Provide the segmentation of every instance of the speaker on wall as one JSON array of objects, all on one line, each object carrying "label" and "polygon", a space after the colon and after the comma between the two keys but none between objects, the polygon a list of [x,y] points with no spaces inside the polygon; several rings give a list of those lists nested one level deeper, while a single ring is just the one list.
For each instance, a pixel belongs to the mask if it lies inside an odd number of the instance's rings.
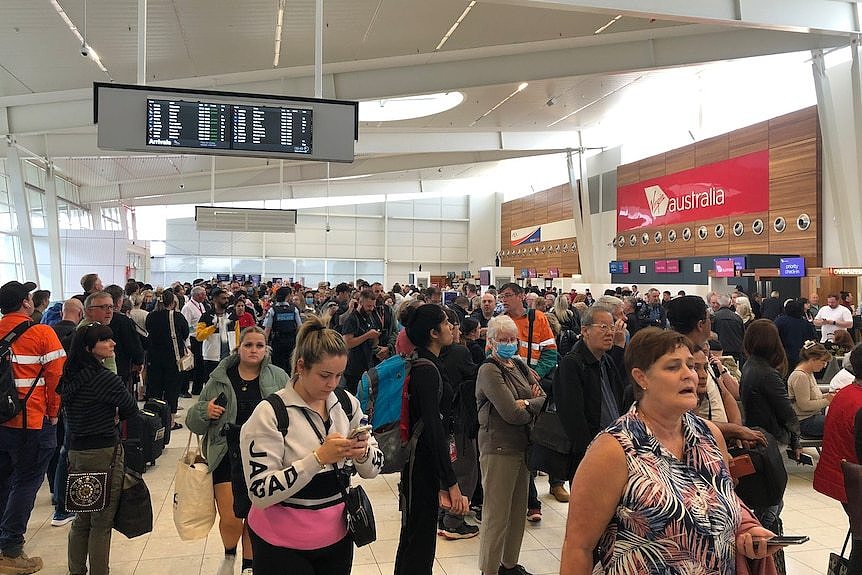
[{"label": "speaker on wall", "polygon": [[677,234],[676,230],[672,229],[668,231],[667,235],[667,239],[669,243],[671,243],[675,242],[677,238]]},{"label": "speaker on wall", "polygon": [[752,224],[752,232],[756,235],[761,235],[764,230],[764,223],[762,219],[756,219]]},{"label": "speaker on wall", "polygon": [[784,217],[777,217],[773,223],[773,227],[774,231],[778,233],[782,233],[786,228],[786,221]]},{"label": "speaker on wall", "polygon": [[733,226],[733,233],[735,237],[739,237],[743,235],[745,227],[742,221],[736,221]]},{"label": "speaker on wall", "polygon": [[804,231],[808,230],[811,224],[811,219],[809,215],[805,213],[798,215],[796,223],[797,227],[800,231]]},{"label": "speaker on wall", "polygon": [[700,240],[705,240],[708,236],[708,231],[706,227],[707,226],[700,226],[698,229],[697,233]]},{"label": "speaker on wall", "polygon": [[691,240],[692,236],[692,232],[690,227],[687,227],[683,228],[682,233],[683,240],[687,242]]}]

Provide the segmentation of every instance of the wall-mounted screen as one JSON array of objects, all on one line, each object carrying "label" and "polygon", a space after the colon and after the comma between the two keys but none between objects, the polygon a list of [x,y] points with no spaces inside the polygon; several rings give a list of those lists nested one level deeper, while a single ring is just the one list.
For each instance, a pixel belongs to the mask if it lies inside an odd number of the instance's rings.
[{"label": "wall-mounted screen", "polygon": [[491,283],[491,277],[490,270],[480,270],[479,274],[480,278],[480,285],[485,286],[489,286]]},{"label": "wall-mounted screen", "polygon": [[779,277],[805,277],[805,265],[804,258],[800,257],[795,258],[780,258],[779,263]]},{"label": "wall-mounted screen", "polygon": [[609,273],[614,274],[629,274],[629,261],[609,261]]},{"label": "wall-mounted screen", "polygon": [[353,162],[354,157],[354,143],[358,138],[358,102],[259,94],[180,89],[143,85],[94,83],[94,118],[98,131],[98,147],[108,150],[244,156],[321,161]]},{"label": "wall-mounted screen", "polygon": [[715,259],[714,262],[715,277],[734,277],[735,273],[735,267],[733,259]]}]

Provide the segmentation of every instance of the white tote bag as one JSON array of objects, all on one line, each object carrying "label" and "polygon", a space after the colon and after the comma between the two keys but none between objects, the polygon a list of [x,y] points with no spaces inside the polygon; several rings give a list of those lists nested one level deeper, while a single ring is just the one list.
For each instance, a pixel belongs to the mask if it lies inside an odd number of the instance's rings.
[{"label": "white tote bag", "polygon": [[[206,538],[215,522],[216,514],[212,477],[205,461],[201,454],[200,436],[191,433],[186,448],[177,465],[173,502],[173,519],[181,540],[194,540]],[[196,436],[198,444],[197,449],[191,449],[191,436]]]}]

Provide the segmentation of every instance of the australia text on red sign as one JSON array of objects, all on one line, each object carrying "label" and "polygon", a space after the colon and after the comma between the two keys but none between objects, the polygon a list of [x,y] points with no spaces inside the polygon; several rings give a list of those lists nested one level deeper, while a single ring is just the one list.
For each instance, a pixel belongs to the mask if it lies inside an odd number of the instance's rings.
[{"label": "australia text on red sign", "polygon": [[727,160],[624,186],[618,187],[617,232],[645,227],[667,225],[744,214],[769,211],[769,154],[767,149]]}]

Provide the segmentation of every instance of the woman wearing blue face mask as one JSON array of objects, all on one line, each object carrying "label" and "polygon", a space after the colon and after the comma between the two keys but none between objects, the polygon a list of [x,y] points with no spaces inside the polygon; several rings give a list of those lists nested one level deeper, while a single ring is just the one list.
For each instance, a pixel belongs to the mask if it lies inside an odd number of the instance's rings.
[{"label": "woman wearing blue face mask", "polygon": [[478,441],[484,501],[480,537],[479,567],[483,574],[529,575],[518,562],[525,524],[522,517],[527,506],[529,474],[526,464],[526,453],[529,442],[529,424],[540,411],[545,401],[544,393],[531,377],[526,366],[517,356],[519,346],[517,325],[508,315],[499,315],[488,321],[487,339],[492,353],[478,371],[476,389],[479,425]]}]

